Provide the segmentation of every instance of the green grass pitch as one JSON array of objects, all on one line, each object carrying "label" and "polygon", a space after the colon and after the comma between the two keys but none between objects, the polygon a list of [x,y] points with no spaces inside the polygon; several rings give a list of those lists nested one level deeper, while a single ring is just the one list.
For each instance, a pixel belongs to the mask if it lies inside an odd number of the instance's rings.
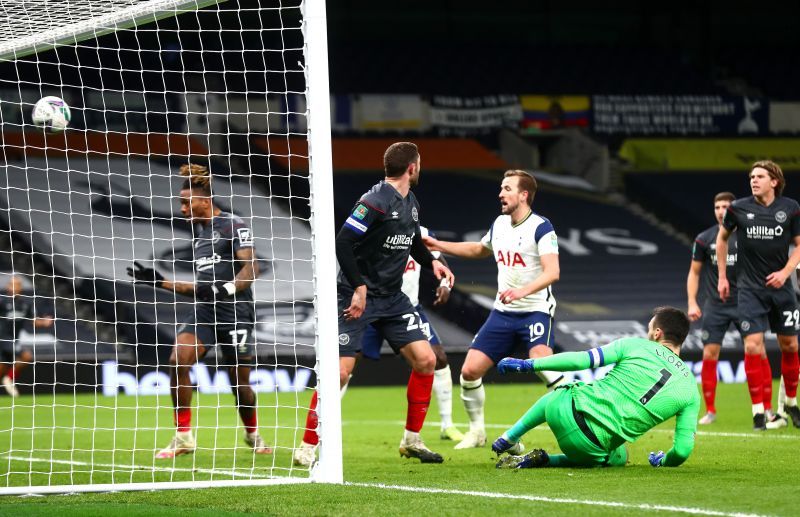
[{"label": "green grass pitch", "polygon": [[[746,385],[720,385],[718,396],[719,419],[715,425],[700,428],[694,453],[685,465],[672,469],[650,467],[646,458],[648,451],[670,448],[674,419],[654,430],[629,447],[630,465],[616,469],[556,469],[497,471],[490,448],[456,451],[438,436],[438,414],[434,402],[423,435],[428,446],[446,456],[444,465],[426,465],[398,457],[397,446],[401,437],[405,410],[405,387],[372,388],[352,387],[343,401],[344,486],[299,484],[282,486],[22,497],[0,497],[0,515],[226,515],[255,514],[284,515],[530,515],[540,511],[550,515],[598,515],[683,513],[702,515],[796,515],[800,504],[800,465],[800,430],[792,428],[764,433],[752,432]],[[168,397],[121,397],[117,399],[89,396],[36,397],[36,410],[32,410],[32,396],[17,398],[12,412],[10,398],[0,398],[0,486],[28,484],[87,483],[142,481],[229,479],[233,476],[306,475],[292,468],[290,446],[301,437],[292,427],[303,425],[308,393],[296,394],[262,394],[260,417],[263,435],[278,446],[274,455],[254,458],[244,446],[230,395],[200,397],[198,453],[177,458],[174,463],[153,461],[153,449],[164,445],[171,437]],[[490,441],[515,421],[543,391],[540,384],[488,385],[486,418]],[[528,445],[556,451],[555,442],[547,428],[530,432],[523,441]],[[456,386],[454,405],[456,421],[465,422]],[[97,431],[72,432],[74,426]],[[138,431],[110,431],[124,426]]]}]

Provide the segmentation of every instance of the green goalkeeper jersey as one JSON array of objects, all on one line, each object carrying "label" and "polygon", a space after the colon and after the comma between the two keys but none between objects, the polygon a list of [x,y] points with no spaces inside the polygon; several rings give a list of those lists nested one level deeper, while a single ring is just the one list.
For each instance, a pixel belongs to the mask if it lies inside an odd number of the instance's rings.
[{"label": "green goalkeeper jersey", "polygon": [[573,371],[616,363],[605,377],[592,383],[575,386],[572,391],[576,409],[584,413],[604,447],[612,450],[626,442],[633,442],[650,429],[676,415],[676,426],[673,446],[661,464],[672,467],[685,461],[693,449],[700,402],[695,376],[679,356],[661,344],[641,338],[624,338],[602,347],[583,352],[568,352],[533,360],[534,370]]}]

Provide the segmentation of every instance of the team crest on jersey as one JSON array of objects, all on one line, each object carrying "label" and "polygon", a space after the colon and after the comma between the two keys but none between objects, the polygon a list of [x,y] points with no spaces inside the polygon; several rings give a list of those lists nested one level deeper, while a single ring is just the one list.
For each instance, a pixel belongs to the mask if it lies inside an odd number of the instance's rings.
[{"label": "team crest on jersey", "polygon": [[775,215],[775,219],[778,223],[782,223],[786,221],[787,219],[787,214],[783,211],[777,211]]},{"label": "team crest on jersey", "polygon": [[362,204],[358,204],[353,213],[353,217],[358,218],[356,219],[362,220],[367,216],[368,212],[368,208]]},{"label": "team crest on jersey", "polygon": [[241,246],[253,246],[253,237],[251,232],[249,228],[237,228],[237,235]]},{"label": "team crest on jersey", "polygon": [[413,221],[418,222],[418,212],[416,208],[417,207],[413,207],[411,213]]},{"label": "team crest on jersey", "polygon": [[746,213],[746,218],[749,220],[753,220],[755,216],[753,213],[748,213],[747,215]]},{"label": "team crest on jersey", "polygon": [[214,244],[218,242],[220,238],[221,237],[219,232],[215,230],[213,230],[211,236],[211,243]]},{"label": "team crest on jersey", "polygon": [[344,333],[343,333],[338,336],[339,346],[344,346],[348,344],[350,342],[350,338],[348,334]]}]

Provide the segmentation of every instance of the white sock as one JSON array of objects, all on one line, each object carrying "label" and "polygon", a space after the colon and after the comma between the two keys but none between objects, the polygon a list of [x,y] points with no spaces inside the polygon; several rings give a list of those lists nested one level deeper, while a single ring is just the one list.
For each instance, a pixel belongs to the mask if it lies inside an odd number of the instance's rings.
[{"label": "white sock", "polygon": [[537,371],[536,374],[546,385],[547,389],[554,389],[565,382],[564,376],[561,372],[547,371]]},{"label": "white sock", "polygon": [[795,397],[786,397],[785,402],[785,406],[791,407],[796,406],[797,406],[797,398]]},{"label": "white sock", "polygon": [[191,439],[192,437],[192,432],[190,431],[176,431],[176,436],[180,437],[182,439]]},{"label": "white sock", "polygon": [[470,422],[470,431],[485,434],[484,410],[485,400],[485,392],[481,379],[473,381],[468,381],[460,376],[461,393],[460,395],[462,400]]},{"label": "white sock", "polygon": [[417,432],[410,431],[406,429],[405,431],[404,429],[404,437],[403,439],[404,443],[415,443],[419,441],[420,441],[420,434]]},{"label": "white sock", "polygon": [[778,393],[777,414],[785,415],[785,411],[784,409],[786,401],[786,396],[784,380],[783,376],[781,376],[780,381]]},{"label": "white sock", "polygon": [[257,431],[251,433],[247,432],[246,431],[246,436],[251,439],[253,439],[259,436],[259,432]]},{"label": "white sock", "polygon": [[764,407],[763,403],[760,403],[756,404],[752,404],[752,411],[753,415],[759,414],[763,414],[765,410],[764,411]]},{"label": "white sock", "polygon": [[433,391],[435,395],[439,411],[441,423],[441,429],[444,430],[452,425],[452,375],[449,365],[434,372]]}]

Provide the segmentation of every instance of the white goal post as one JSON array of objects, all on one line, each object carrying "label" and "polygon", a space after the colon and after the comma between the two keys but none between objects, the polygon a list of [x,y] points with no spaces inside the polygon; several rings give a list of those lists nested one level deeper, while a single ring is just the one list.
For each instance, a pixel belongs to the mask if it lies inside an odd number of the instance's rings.
[{"label": "white goal post", "polygon": [[[331,127],[325,0],[284,0],[278,4],[243,0],[72,0],[65,2],[6,0],[0,6],[0,359],[0,495],[343,482],[335,280]],[[199,292],[160,289],[160,282],[133,281],[126,271],[136,263],[182,285],[234,281],[199,274],[225,274],[226,260],[233,274],[252,271],[230,300],[201,298]],[[45,96],[62,98],[73,117],[64,133],[47,131],[32,124],[32,105]],[[293,461],[305,430],[308,404],[314,390],[318,393],[318,458],[311,468]],[[213,196],[207,212],[193,208],[195,192],[177,172],[186,163],[209,169]],[[172,357],[176,339],[187,334],[195,336],[196,362]],[[206,243],[213,255],[199,256]],[[175,457],[157,457],[169,448]]]}]

